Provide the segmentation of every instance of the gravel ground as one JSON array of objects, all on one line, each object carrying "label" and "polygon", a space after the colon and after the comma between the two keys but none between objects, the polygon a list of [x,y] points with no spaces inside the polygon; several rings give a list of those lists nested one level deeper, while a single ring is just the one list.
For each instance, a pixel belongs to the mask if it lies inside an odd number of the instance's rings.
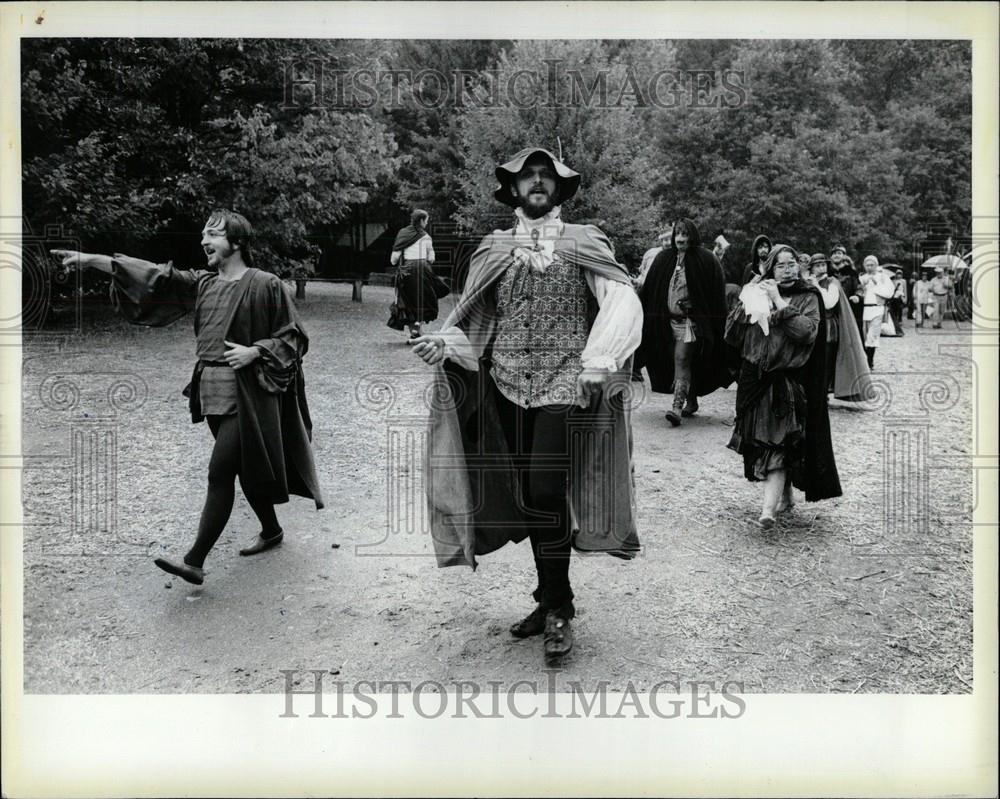
[{"label": "gravel ground", "polygon": [[[181,393],[193,364],[194,342],[189,319],[162,330],[131,327],[96,310],[86,313],[82,332],[25,341],[23,374],[25,690],[30,693],[277,692],[285,686],[279,669],[330,669],[343,680],[515,681],[542,675],[541,642],[512,640],[506,628],[532,607],[533,571],[526,542],[482,558],[479,570],[437,568],[417,517],[389,527],[391,473],[419,492],[420,473],[390,455],[390,439],[412,444],[425,419],[423,396],[431,374],[384,323],[392,290],[367,286],[363,305],[350,302],[350,287],[311,284],[302,308],[313,343],[305,362],[318,468],[328,507],[320,512],[300,497],[278,509],[286,534],[284,546],[254,558],[239,558],[236,551],[257,532],[249,508],[239,494],[231,523],[208,560],[206,584],[199,589],[154,568],[151,555],[184,552],[195,535],[211,442],[205,425],[191,425]],[[671,397],[648,394],[637,401],[633,417],[641,556],[630,563],[604,556],[574,558],[571,574],[578,598],[577,645],[559,677],[593,689],[602,679],[619,691],[630,681],[641,690],[663,680],[740,681],[747,692],[967,693],[972,686],[972,365],[969,330],[915,331],[909,322],[903,339],[883,339],[876,365],[881,397],[867,409],[833,403],[831,421],[844,497],[799,507],[773,532],[756,530],[761,487],[743,481],[739,457],[727,449],[735,392],[724,389],[704,399],[699,416],[672,430],[663,418]],[[112,457],[106,482],[74,482],[79,466]],[[108,390],[126,374],[139,391]],[[76,403],[63,378],[79,387]]]}]

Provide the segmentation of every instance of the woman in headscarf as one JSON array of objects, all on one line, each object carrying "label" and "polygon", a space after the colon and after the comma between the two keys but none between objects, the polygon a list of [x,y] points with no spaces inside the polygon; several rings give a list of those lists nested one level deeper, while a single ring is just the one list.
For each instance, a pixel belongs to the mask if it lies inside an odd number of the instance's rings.
[{"label": "woman in headscarf", "polygon": [[798,260],[800,271],[800,276],[807,281],[811,274],[810,262],[811,258],[809,254],[803,251],[799,253]]},{"label": "woman in headscarf", "polygon": [[822,298],[817,288],[800,277],[796,251],[788,245],[775,245],[764,264],[762,274],[743,289],[739,302],[727,318],[725,340],[739,350],[741,357],[736,403],[736,419],[729,447],[742,455],[746,479],[765,483],[759,526],[767,530],[775,524],[775,515],[794,506],[792,486],[804,491],[807,502],[840,496],[841,488],[832,449],[826,394],[825,344],[826,332]]}]

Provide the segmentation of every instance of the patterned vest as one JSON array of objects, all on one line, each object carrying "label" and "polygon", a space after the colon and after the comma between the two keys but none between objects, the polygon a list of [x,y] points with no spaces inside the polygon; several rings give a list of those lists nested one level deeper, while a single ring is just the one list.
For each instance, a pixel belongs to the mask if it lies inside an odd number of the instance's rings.
[{"label": "patterned vest", "polygon": [[581,268],[557,256],[542,274],[535,274],[528,264],[510,266],[497,283],[497,333],[493,347],[491,376],[505,397],[524,408],[570,404],[576,400],[576,379],[582,370],[581,354],[586,345],[589,333],[588,307],[589,289]]}]

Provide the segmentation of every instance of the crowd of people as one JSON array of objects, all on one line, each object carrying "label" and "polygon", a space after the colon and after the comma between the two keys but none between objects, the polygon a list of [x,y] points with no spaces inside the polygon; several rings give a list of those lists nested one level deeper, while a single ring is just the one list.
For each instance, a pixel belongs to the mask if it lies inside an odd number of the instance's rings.
[{"label": "crowd of people", "polygon": [[[868,398],[876,350],[885,326],[900,333],[907,286],[869,254],[858,272],[842,246],[813,256],[762,234],[754,239],[748,264],[735,264],[728,239],[718,235],[708,249],[694,219],[679,219],[663,232],[632,274],[617,258],[607,230],[562,220],[560,204],[580,191],[581,176],[548,150],[528,147],[495,168],[495,199],[510,210],[512,226],[486,235],[473,255],[462,290],[440,330],[426,331],[449,287],[432,271],[435,255],[426,212],[418,209],[396,237],[390,261],[398,272],[389,326],[408,330],[412,351],[435,370],[435,402],[430,415],[426,484],[433,542],[439,565],[470,564],[508,542],[529,539],[535,575],[534,609],[510,628],[515,638],[542,637],[545,662],[555,666],[573,646],[574,593],[570,581],[570,550],[608,553],[628,561],[640,550],[635,518],[633,446],[627,388],[646,371],[652,391],[674,396],[665,417],[673,428],[699,412],[699,398],[736,384],[733,431],[727,446],[741,456],[745,479],[764,484],[759,525],[766,530],[795,505],[795,487],[811,502],[841,495],[828,414],[828,395],[851,402]],[[194,545],[182,559],[157,557],[156,566],[195,585],[204,581],[204,562],[229,519],[237,477],[262,527],[241,555],[255,555],[279,545],[285,536],[273,508],[296,493],[322,505],[301,371],[309,340],[283,281],[253,264],[251,223],[238,213],[213,212],[202,233],[207,269],[186,271],[122,256],[55,251],[66,267],[91,267],[110,274],[115,307],[134,324],[164,325],[193,309],[197,362],[188,391],[192,421],[206,420],[215,440],[209,466],[208,491]],[[916,283],[917,323],[940,324],[941,278]]]}]

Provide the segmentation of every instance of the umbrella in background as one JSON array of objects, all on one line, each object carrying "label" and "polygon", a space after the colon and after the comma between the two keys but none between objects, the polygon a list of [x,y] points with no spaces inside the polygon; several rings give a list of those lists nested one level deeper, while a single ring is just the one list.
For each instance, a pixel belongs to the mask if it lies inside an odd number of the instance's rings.
[{"label": "umbrella in background", "polygon": [[966,321],[972,318],[972,298],[971,271],[967,262],[954,254],[940,254],[927,259],[921,266],[921,270],[932,270],[941,269],[947,274],[954,274],[954,280],[949,289],[945,308],[941,315],[950,314],[955,321]]},{"label": "umbrella in background", "polygon": [[941,268],[947,271],[952,271],[959,269],[968,268],[968,264],[956,255],[950,254],[939,254],[926,259],[921,266],[921,269],[932,269]]}]

